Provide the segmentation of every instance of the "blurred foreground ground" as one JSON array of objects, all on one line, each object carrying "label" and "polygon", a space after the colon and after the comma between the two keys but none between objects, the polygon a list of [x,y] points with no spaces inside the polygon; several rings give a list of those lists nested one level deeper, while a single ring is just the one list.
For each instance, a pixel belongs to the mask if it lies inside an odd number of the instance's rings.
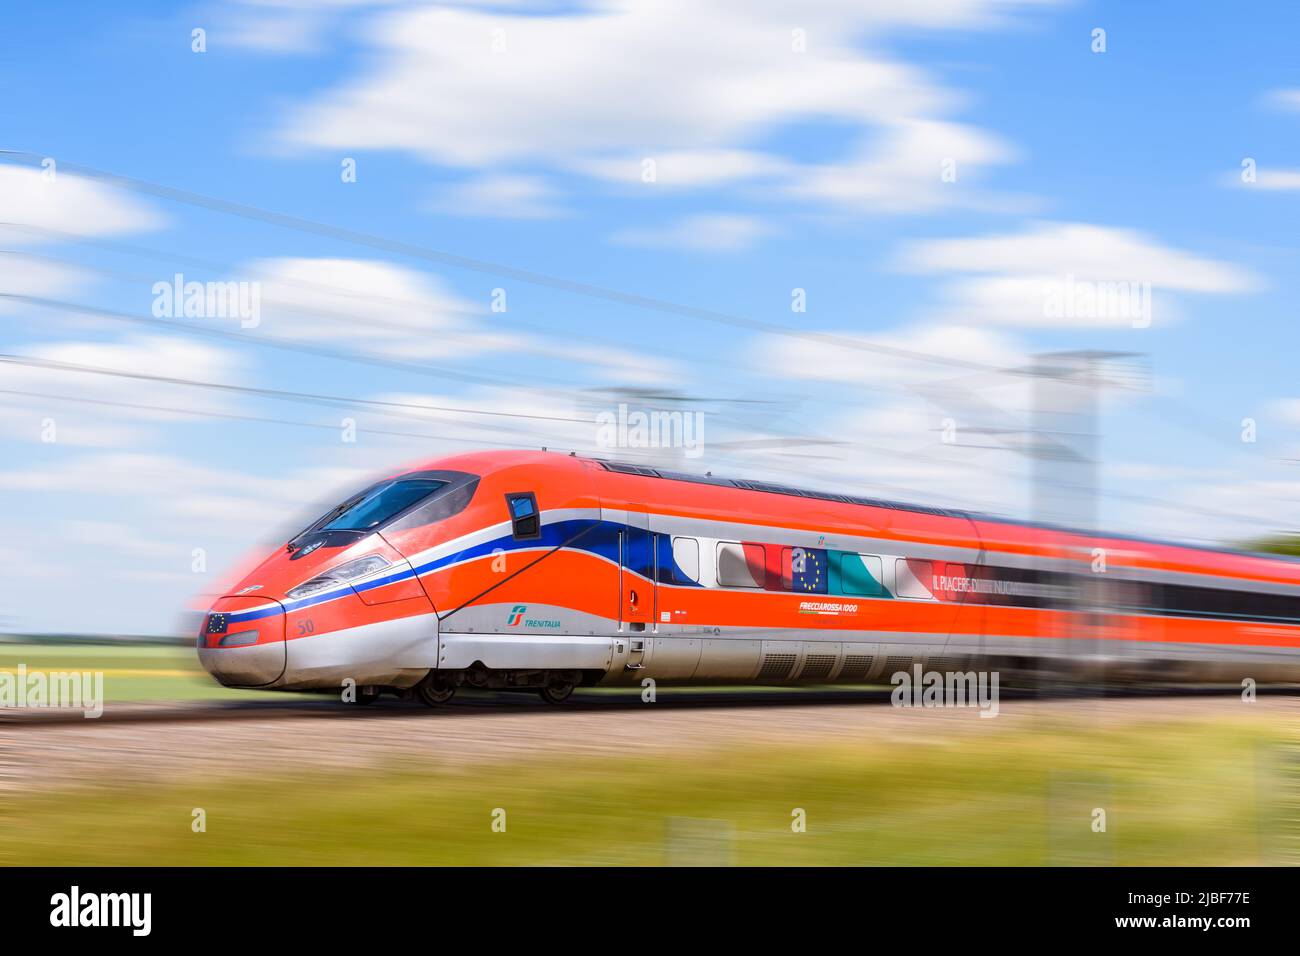
[{"label": "blurred foreground ground", "polygon": [[[436,712],[393,699],[365,709],[279,695],[233,695],[213,687],[217,696],[264,701],[265,707],[242,703],[209,719],[178,719],[176,708],[153,719],[111,719],[149,709],[109,708],[105,720],[0,722],[0,863],[9,864],[1025,864],[1273,864],[1300,861],[1300,699],[1267,693],[1251,704],[1234,695],[1067,700],[1004,699],[998,718],[979,718],[977,710],[893,708],[885,692],[823,695],[776,692],[702,695],[665,689],[653,705],[632,694],[587,694],[568,707],[550,708],[521,696],[469,699]],[[130,680],[187,681],[184,664],[180,676],[134,675]],[[196,807],[206,811],[206,833],[190,829]],[[791,830],[795,809],[805,811],[806,833]],[[505,833],[492,830],[497,810],[504,810]],[[1105,832],[1096,832],[1099,809],[1105,811]]]},{"label": "blurred foreground ground", "polygon": [[187,700],[252,698],[264,696],[256,692],[234,691],[221,687],[199,666],[194,648],[189,642],[182,644],[111,644],[0,643],[0,670],[14,670],[21,662],[30,671],[41,670],[50,671],[85,670],[103,672],[106,698],[110,700]]}]

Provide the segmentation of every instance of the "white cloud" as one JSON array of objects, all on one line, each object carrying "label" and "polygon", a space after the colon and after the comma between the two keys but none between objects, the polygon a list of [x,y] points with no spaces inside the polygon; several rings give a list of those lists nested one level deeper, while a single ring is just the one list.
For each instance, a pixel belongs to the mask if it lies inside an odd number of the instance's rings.
[{"label": "white cloud", "polygon": [[[237,409],[229,395],[196,388],[55,368],[47,368],[0,363],[0,388],[6,401],[0,408],[0,432],[18,440],[36,442],[48,441],[48,422],[53,422],[56,445],[123,447],[139,440],[146,425],[187,421],[167,412],[190,411],[227,414]],[[235,382],[248,361],[229,351],[188,340],[156,336],[135,336],[119,342],[68,342],[31,347],[24,354],[38,361],[121,372],[208,381]],[[70,397],[78,401],[58,401],[57,396]]]},{"label": "white cloud", "polygon": [[[22,248],[60,242],[61,233],[83,236],[115,236],[160,228],[166,223],[163,217],[147,205],[97,181],[59,172],[56,162],[48,175],[45,170],[0,164],[0,240],[12,248],[0,254],[0,294],[47,297],[83,288],[87,284],[86,273],[26,251]],[[0,313],[10,312],[23,306],[0,296]]]},{"label": "white cloud", "polygon": [[[1010,16],[1055,0],[915,0],[907,4],[830,0],[802,5],[796,18],[781,3],[734,1],[703,5],[680,0],[613,0],[562,13],[534,15],[417,5],[376,16],[365,36],[378,53],[366,70],[293,110],[280,132],[280,140],[296,147],[401,150],[441,165],[480,168],[532,162],[613,182],[643,183],[643,160],[655,160],[657,186],[708,187],[765,179],[780,184],[767,195],[890,212],[924,209],[969,196],[940,178],[940,162],[954,158],[962,185],[983,166],[1010,160],[1011,150],[987,133],[943,118],[960,99],[921,71],[881,51],[892,30],[978,29],[1004,25]],[[825,120],[860,130],[864,145],[845,157],[811,165],[752,148],[755,140],[790,124]]]},{"label": "white cloud", "polygon": [[916,244],[902,257],[905,265],[923,272],[958,272],[1012,274],[1073,274],[1081,278],[1101,279],[1126,277],[1178,290],[1201,292],[1242,292],[1253,288],[1251,275],[1238,267],[1199,257],[1161,244],[1137,231],[1079,223],[1039,223],[1022,232],[963,239],[928,241]]},{"label": "white cloud", "polygon": [[[755,358],[772,376],[805,380],[858,383],[870,387],[933,381],[938,378],[962,374],[962,368],[904,355],[873,351],[874,347],[996,368],[1023,366],[1028,359],[1022,348],[1005,336],[975,326],[937,325],[898,333],[864,335],[835,331],[833,340],[771,335],[762,336],[754,343]],[[869,348],[861,349],[844,345],[838,339],[858,342]]]},{"label": "white cloud", "polygon": [[1292,426],[1300,426],[1300,398],[1288,398],[1273,402],[1269,411],[1286,424]]},{"label": "white cloud", "polygon": [[1244,183],[1239,175],[1233,174],[1229,180],[1230,184],[1249,189],[1261,189],[1267,191],[1289,191],[1300,190],[1300,169],[1262,166],[1256,169],[1254,182]]},{"label": "white cloud", "polygon": [[246,271],[259,278],[261,293],[261,322],[258,330],[271,336],[309,342],[344,342],[381,356],[414,360],[466,355],[509,348],[511,338],[503,333],[475,327],[476,314],[487,312],[478,304],[457,296],[436,276],[379,261],[344,258],[281,258],[251,261]]},{"label": "white cloud", "polygon": [[[330,460],[273,476],[251,474],[224,456],[210,465],[166,453],[147,451],[91,451],[43,464],[0,469],[0,489],[36,496],[53,495],[64,531],[76,531],[84,537],[90,524],[104,521],[106,507],[117,520],[138,519],[135,532],[148,540],[189,542],[186,550],[207,540],[233,542],[248,548],[258,539],[273,540],[304,522],[338,496],[352,491],[385,467],[384,457],[374,458],[376,450],[339,445],[339,454]],[[79,513],[88,505],[94,517]]]},{"label": "white cloud", "polygon": [[846,161],[806,167],[787,186],[791,195],[858,211],[885,212],[922,211],[949,203],[970,203],[975,199],[964,187],[966,178],[977,174],[979,168],[1012,161],[1015,152],[998,139],[975,128],[957,123],[914,119],[888,124],[877,140],[861,147],[858,154]]},{"label": "white cloud", "polygon": [[1140,509],[1132,523],[1143,534],[1180,540],[1193,536],[1197,540],[1239,546],[1251,540],[1300,527],[1300,511],[1295,504],[1300,498],[1300,482],[1282,477],[1243,477],[1260,471],[1260,462],[1243,456],[1233,462],[1232,475],[1222,476],[1222,469],[1210,469],[1176,486],[1165,484],[1152,494],[1173,507],[1145,507]]},{"label": "white cloud", "polygon": [[454,215],[515,219],[536,219],[553,218],[565,214],[555,191],[542,177],[530,175],[504,174],[479,177],[446,189],[429,205],[432,210]]},{"label": "white cloud", "polygon": [[739,181],[788,175],[794,167],[791,163],[778,157],[750,150],[716,148],[712,149],[670,150],[614,159],[606,158],[580,161],[574,164],[575,168],[598,178],[620,183],[671,187],[690,187],[713,186]]},{"label": "white cloud", "polygon": [[1145,482],[1167,486],[1176,481],[1195,480],[1204,480],[1210,477],[1220,480],[1232,478],[1229,469],[1210,469],[1189,466],[1158,464],[1140,461],[1115,461],[1101,463],[1101,471],[1104,476],[1121,483]]},{"label": "white cloud", "polygon": [[[594,421],[580,409],[575,395],[545,397],[530,389],[499,387],[449,395],[418,393],[392,393],[378,396],[379,400],[429,408],[426,414],[414,409],[408,410],[415,417],[427,417],[429,424],[436,427],[438,439],[426,457],[449,452],[465,445],[473,449],[485,447],[540,446],[578,450],[589,449],[595,430]],[[447,407],[466,410],[454,412],[444,411]],[[419,425],[406,426],[417,432],[421,430]]]},{"label": "white cloud", "polygon": [[446,359],[460,361],[475,355],[506,353],[553,358],[571,371],[586,366],[601,378],[632,382],[650,381],[665,383],[678,373],[666,363],[611,346],[591,345],[563,337],[544,337],[519,331],[505,314],[489,312],[487,301],[480,303],[455,295],[438,276],[375,260],[287,258],[252,261],[243,272],[260,280],[262,320],[256,331],[272,337],[319,343],[340,343],[362,352],[389,359],[407,361]]},{"label": "white cloud", "polygon": [[691,471],[709,467],[718,475],[770,480],[800,486],[928,504],[991,510],[1023,516],[1026,508],[1026,458],[1007,448],[1000,452],[991,448],[979,432],[964,430],[980,421],[972,413],[958,418],[955,443],[944,440],[951,412],[938,404],[902,397],[873,400],[841,389],[827,413],[809,416],[816,423],[802,429],[797,422],[788,422],[783,438],[766,429],[747,434],[712,428],[708,435],[705,459],[691,464]]},{"label": "white cloud", "polygon": [[1166,246],[1138,231],[1087,224],[1040,222],[1020,232],[961,239],[923,241],[909,245],[898,259],[902,269],[929,274],[964,274],[943,287],[940,314],[947,321],[1020,326],[1074,326],[1137,325],[1169,320],[1177,315],[1170,293],[1228,294],[1248,292],[1258,287],[1259,279],[1243,268]]},{"label": "white cloud", "polygon": [[[1036,450],[1044,441],[1071,446],[1076,453],[1090,454],[1086,443],[1075,447],[1069,431],[1044,430],[1039,409],[1082,409],[1094,402],[1100,421],[1126,421],[1151,394],[1122,388],[1073,389],[1065,384],[1044,393],[1040,377],[1021,373],[1037,362],[1024,344],[995,330],[969,326],[930,326],[873,336],[834,334],[870,344],[954,361],[953,366],[897,355],[871,353],[836,342],[809,341],[781,335],[757,339],[755,359],[772,375],[806,384],[808,433],[839,441],[834,447],[753,454],[756,471],[763,463],[791,465],[807,455],[820,484],[931,504],[948,504],[1029,519],[1043,519],[1036,507],[1058,507],[1067,513],[1049,515],[1052,520],[1078,521],[1067,516],[1073,506],[1066,498],[1036,498],[1033,485]],[[1161,513],[1156,504],[1124,505],[1117,518],[1109,490],[1134,482],[1164,480],[1168,485],[1147,494],[1163,499],[1177,476],[1179,489],[1197,481],[1228,479],[1222,469],[1158,467],[1139,472],[1130,465],[1106,470],[1107,483],[1098,489],[1115,531],[1146,532]],[[1122,381],[1122,367],[1107,368],[1107,381]],[[1089,478],[1082,472],[1068,483],[1085,486]],[[1228,534],[1233,524],[1226,520],[1215,531]],[[974,363],[985,368],[961,368],[958,363]]]},{"label": "white cloud", "polygon": [[1033,387],[1028,377],[965,368],[901,354],[853,348],[840,339],[956,363],[970,363],[996,370],[1023,367],[1031,360],[1019,343],[1000,333],[974,327],[937,325],[868,336],[836,330],[834,342],[775,335],[761,336],[754,344],[754,361],[774,376],[808,384],[814,400],[830,403],[830,416],[810,415],[816,424],[815,434],[841,443],[832,447],[753,454],[754,466],[797,462],[804,454],[815,453],[815,473],[822,485],[890,498],[905,498],[924,503],[978,508],[1027,518],[1024,448],[1032,427]]},{"label": "white cloud", "polygon": [[[292,142],[333,148],[346,143],[409,150],[441,163],[466,166],[536,157],[598,156],[601,151],[624,152],[632,142],[668,150],[726,143],[791,111],[849,118],[898,114],[903,109],[938,105],[938,95],[916,85],[908,69],[872,61],[826,40],[810,54],[791,53],[789,18],[755,5],[619,2],[603,4],[570,15],[522,16],[432,7],[408,9],[382,17],[375,24],[370,39],[387,53],[376,72],[349,82],[300,111],[286,133]],[[839,21],[829,38],[861,23]],[[813,21],[827,22],[815,9],[808,12]]]},{"label": "white cloud", "polygon": [[1266,102],[1275,108],[1300,112],[1300,88],[1287,88],[1273,90],[1266,94]]},{"label": "white cloud", "polygon": [[531,354],[551,357],[562,363],[589,367],[601,382],[626,386],[667,386],[680,381],[683,373],[676,364],[641,351],[632,351],[601,343],[587,344],[567,338],[563,333],[558,333],[553,339],[548,340],[532,337],[520,342],[520,349]]},{"label": "white cloud", "polygon": [[43,230],[100,236],[111,236],[157,229],[166,222],[161,215],[140,202],[96,181],[57,171],[57,163],[52,177],[38,169],[0,164],[0,235],[8,241],[27,243],[57,240],[57,236],[50,236]]},{"label": "white cloud", "polygon": [[[21,513],[12,514],[5,534],[28,555],[57,553],[60,573],[54,577],[35,559],[5,565],[3,611],[14,615],[18,627],[129,633],[174,633],[179,614],[189,607],[206,606],[240,574],[232,569],[249,567],[347,493],[365,484],[382,464],[383,449],[338,445],[331,459],[269,477],[250,474],[227,454],[210,463],[191,461],[172,454],[141,451],[64,452],[57,448],[22,466],[7,460],[0,468],[0,492],[25,503]],[[78,601],[66,601],[68,580],[78,581]],[[193,571],[196,550],[203,556],[207,569]]]},{"label": "white cloud", "polygon": [[211,23],[209,42],[217,47],[232,47],[258,53],[283,55],[316,53],[326,48],[328,36],[350,9],[391,4],[398,0],[236,0],[212,8],[207,21]]},{"label": "white cloud", "polygon": [[[53,297],[56,293],[61,297],[85,285],[85,274],[56,262],[44,261],[38,256],[15,250],[2,250],[0,254],[0,293],[13,296]],[[23,306],[0,296],[0,312],[8,312]]]},{"label": "white cloud", "polygon": [[744,250],[772,231],[762,220],[754,216],[727,214],[691,216],[663,228],[625,229],[616,233],[610,238],[615,242],[649,248],[660,248],[699,252],[731,252]]},{"label": "white cloud", "polygon": [[61,521],[58,527],[59,536],[69,544],[91,547],[128,556],[150,559],[169,558],[176,554],[176,549],[164,543],[139,536],[138,531],[123,523],[96,519],[73,519]]},{"label": "white cloud", "polygon": [[264,259],[250,262],[245,271],[261,281],[261,322],[257,332],[301,342],[342,343],[362,352],[405,362],[445,359],[458,360],[491,353],[550,357],[570,369],[587,366],[599,377],[633,381],[666,381],[674,375],[666,363],[612,347],[569,341],[562,336],[545,338],[518,331],[502,313],[489,312],[486,303],[473,302],[453,293],[438,276],[375,260],[353,259]]}]

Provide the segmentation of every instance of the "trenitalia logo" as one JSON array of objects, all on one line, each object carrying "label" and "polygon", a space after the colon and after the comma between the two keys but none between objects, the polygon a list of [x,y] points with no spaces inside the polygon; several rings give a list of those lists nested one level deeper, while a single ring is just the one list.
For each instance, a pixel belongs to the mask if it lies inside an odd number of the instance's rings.
[{"label": "trenitalia logo", "polygon": [[529,628],[541,628],[558,629],[562,626],[560,620],[552,619],[524,618],[527,611],[527,605],[518,605],[513,607],[507,619],[507,626],[513,628],[522,625]]}]

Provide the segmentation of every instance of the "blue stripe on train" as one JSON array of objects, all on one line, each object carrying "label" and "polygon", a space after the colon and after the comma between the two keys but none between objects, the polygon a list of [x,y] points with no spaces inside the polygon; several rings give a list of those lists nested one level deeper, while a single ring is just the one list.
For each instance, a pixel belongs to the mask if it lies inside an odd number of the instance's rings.
[{"label": "blue stripe on train", "polygon": [[[228,623],[242,623],[325,603],[347,595],[352,590],[360,591],[369,590],[414,577],[419,577],[452,565],[501,552],[537,549],[551,550],[560,547],[587,552],[618,564],[619,532],[628,533],[628,569],[649,579],[652,573],[651,552],[648,532],[616,522],[587,519],[572,519],[543,525],[540,538],[517,540],[508,534],[426,562],[413,570],[407,568],[355,586],[301,599],[282,602],[282,606],[227,614]],[[659,577],[661,583],[698,586],[687,578],[673,561],[670,536],[660,534]]]}]

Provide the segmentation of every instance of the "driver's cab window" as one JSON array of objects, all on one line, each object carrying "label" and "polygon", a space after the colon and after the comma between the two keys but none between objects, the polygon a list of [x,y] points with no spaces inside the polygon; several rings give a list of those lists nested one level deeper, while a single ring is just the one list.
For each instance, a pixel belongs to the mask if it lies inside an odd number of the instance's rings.
[{"label": "driver's cab window", "polygon": [[540,515],[534,493],[529,492],[507,494],[506,499],[512,526],[512,534],[515,539],[532,539],[540,537]]}]

